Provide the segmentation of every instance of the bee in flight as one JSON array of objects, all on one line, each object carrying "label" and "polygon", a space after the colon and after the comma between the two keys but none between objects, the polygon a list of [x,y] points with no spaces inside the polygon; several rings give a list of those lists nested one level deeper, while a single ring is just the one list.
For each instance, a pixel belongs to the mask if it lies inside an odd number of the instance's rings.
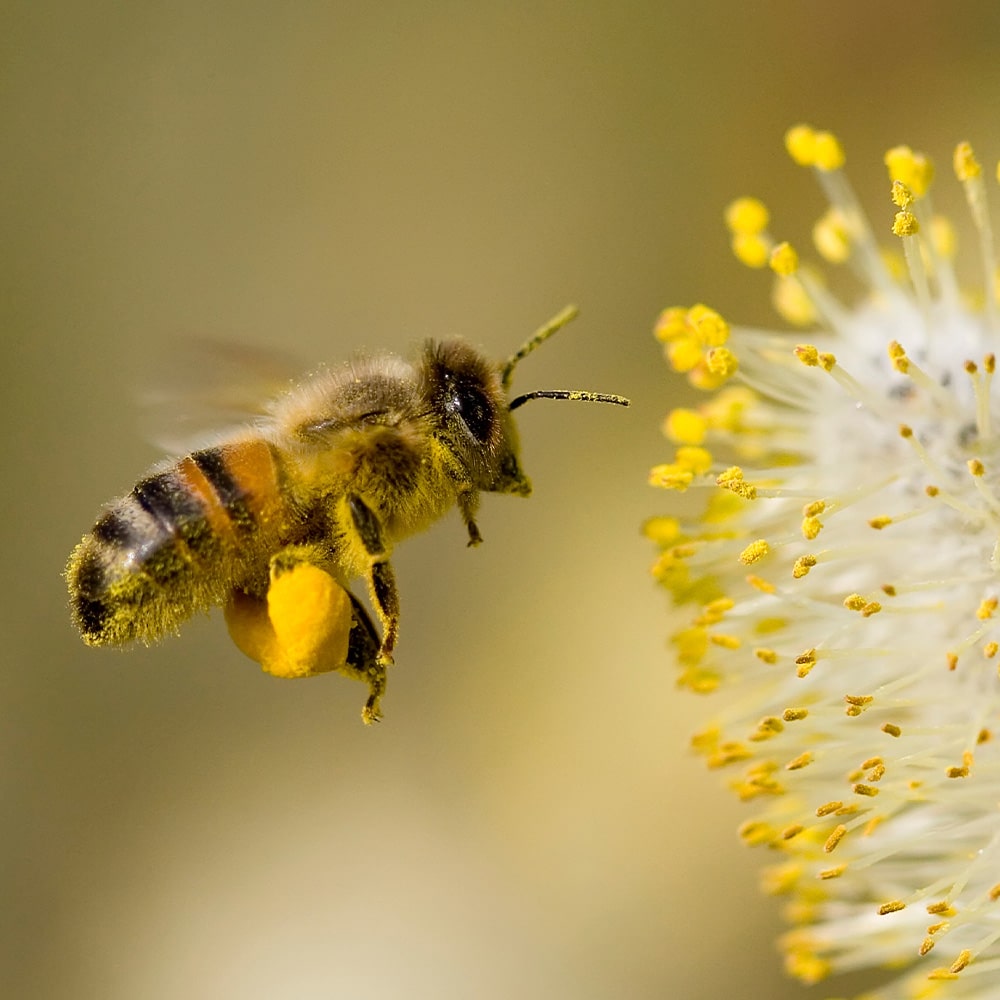
[{"label": "bee in flight", "polygon": [[[529,496],[532,486],[520,467],[513,411],[529,400],[546,398],[629,404],[622,396],[581,391],[543,390],[507,398],[515,365],[576,315],[570,306],[534,334],[505,363],[493,363],[461,339],[427,342],[415,362],[389,356],[364,358],[316,376],[272,403],[267,418],[213,446],[192,452],[140,480],[128,495],[113,502],[71,554],[66,573],[74,622],[88,645],[116,645],[157,640],[199,611],[222,605],[236,644],[274,674],[298,677],[333,669],[366,682],[370,692],[361,716],[366,723],[376,721],[399,630],[399,597],[389,556],[396,541],[426,528],[457,504],[472,546],[483,541],[475,520],[481,491]],[[362,576],[381,631],[348,585]],[[312,602],[313,591],[325,593],[325,602]]]}]

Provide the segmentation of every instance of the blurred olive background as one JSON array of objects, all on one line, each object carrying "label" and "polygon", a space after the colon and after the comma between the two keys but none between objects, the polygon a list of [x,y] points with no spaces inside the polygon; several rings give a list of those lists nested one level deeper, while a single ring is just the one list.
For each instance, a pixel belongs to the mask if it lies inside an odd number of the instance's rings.
[{"label": "blurred olive background", "polygon": [[[742,270],[729,255],[720,213],[730,197],[754,192],[772,205],[775,233],[803,242],[822,203],[809,176],[786,161],[781,134],[800,119],[839,131],[865,202],[889,218],[881,151],[901,141],[929,151],[945,170],[954,141],[968,137],[997,158],[1000,10],[992,0],[957,5],[840,3],[320,3],[13,2],[2,7],[0,338],[3,344],[2,804],[0,839],[0,988],[5,996],[46,998],[797,997],[774,949],[779,907],[756,893],[759,861],[734,835],[745,813],[687,751],[688,733],[712,708],[674,690],[665,601],[652,585],[639,522],[671,501],[645,486],[647,467],[669,454],[658,425],[676,393],[649,330],[663,305],[707,300],[735,319],[772,323],[767,277]],[[292,351],[308,366],[365,348],[407,349],[427,336],[463,333],[499,358],[570,300],[583,316],[518,370],[517,388],[583,387],[631,395],[632,410],[542,402],[518,412],[533,499],[486,498],[479,521],[487,544],[472,552],[456,515],[398,549],[395,561],[403,603],[402,637],[380,728],[361,726],[362,686],[335,676],[294,683],[265,677],[230,645],[218,616],[193,622],[179,638],[126,654],[85,648],[70,628],[61,573],[67,553],[109,498],[124,491],[159,454],[143,439],[134,394],[180,337],[209,337]]]}]

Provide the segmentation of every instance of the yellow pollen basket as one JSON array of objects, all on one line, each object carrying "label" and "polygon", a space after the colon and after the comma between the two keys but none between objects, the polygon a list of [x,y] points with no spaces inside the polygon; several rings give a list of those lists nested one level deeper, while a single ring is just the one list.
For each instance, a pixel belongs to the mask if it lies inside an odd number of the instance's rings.
[{"label": "yellow pollen basket", "polygon": [[273,573],[265,602],[237,591],[225,609],[225,618],[232,640],[242,652],[261,665],[264,671],[278,677],[300,678],[337,670],[345,665],[352,619],[351,602],[347,592],[329,574],[314,566],[303,563],[277,576]]}]

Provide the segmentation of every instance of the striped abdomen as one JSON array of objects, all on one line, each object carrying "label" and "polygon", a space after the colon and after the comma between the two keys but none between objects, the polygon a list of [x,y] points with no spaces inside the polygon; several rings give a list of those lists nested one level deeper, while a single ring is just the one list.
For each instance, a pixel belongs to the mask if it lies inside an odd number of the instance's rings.
[{"label": "striped abdomen", "polygon": [[196,611],[225,601],[233,587],[258,571],[266,574],[268,554],[276,544],[286,520],[274,455],[268,443],[259,439],[229,443],[193,453],[166,470],[142,479],[127,496],[115,502],[72,553],[67,570],[74,619],[86,643],[100,645],[153,640],[176,627]]}]

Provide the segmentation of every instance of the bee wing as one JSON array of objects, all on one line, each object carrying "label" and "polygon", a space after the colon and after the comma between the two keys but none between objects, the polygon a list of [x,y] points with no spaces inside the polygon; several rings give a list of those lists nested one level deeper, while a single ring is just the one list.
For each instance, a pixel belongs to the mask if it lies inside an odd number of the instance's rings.
[{"label": "bee wing", "polygon": [[250,423],[258,423],[269,415],[271,400],[287,391],[304,369],[300,361],[284,352],[238,343],[199,338],[184,338],[172,341],[168,356],[159,364],[156,378],[138,391],[138,400],[143,416],[143,429],[148,440],[172,455],[182,454],[217,437],[225,430]]}]

